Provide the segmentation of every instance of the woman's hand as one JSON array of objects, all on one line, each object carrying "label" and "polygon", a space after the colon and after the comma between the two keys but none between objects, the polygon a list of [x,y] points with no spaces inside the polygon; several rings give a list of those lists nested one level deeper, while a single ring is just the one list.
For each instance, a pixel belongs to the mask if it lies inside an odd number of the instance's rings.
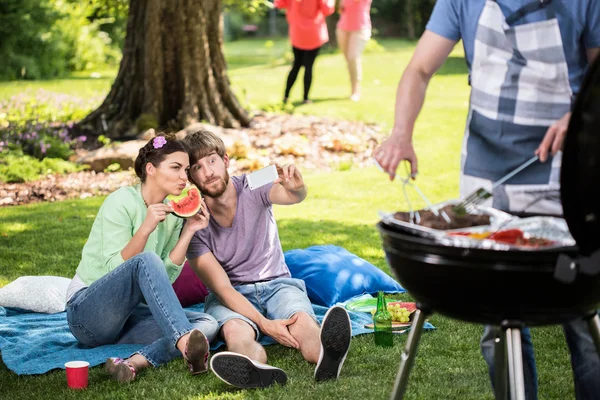
[{"label": "woman's hand", "polygon": [[165,220],[167,215],[174,211],[169,205],[161,203],[148,205],[147,214],[145,220],[140,228],[146,229],[148,234],[154,231],[159,223]]},{"label": "woman's hand", "polygon": [[187,218],[186,222],[183,229],[186,232],[191,232],[192,234],[199,230],[204,229],[208,226],[210,217],[209,213],[203,198],[201,200],[201,208],[199,212],[191,217]]}]

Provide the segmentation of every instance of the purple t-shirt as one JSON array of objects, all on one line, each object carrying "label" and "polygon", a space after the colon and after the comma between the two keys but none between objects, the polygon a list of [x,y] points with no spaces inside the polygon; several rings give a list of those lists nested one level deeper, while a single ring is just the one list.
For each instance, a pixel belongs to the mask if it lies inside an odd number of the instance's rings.
[{"label": "purple t-shirt", "polygon": [[237,192],[237,207],[231,228],[220,226],[214,218],[210,219],[208,227],[195,233],[188,248],[187,259],[194,259],[210,251],[219,262],[229,277],[231,284],[236,285],[271,280],[282,277],[290,277],[291,275],[285,261],[278,234],[277,226],[272,210],[272,204],[269,198],[269,194],[272,184],[266,185],[252,191],[248,186],[245,175],[231,177],[232,181]]}]

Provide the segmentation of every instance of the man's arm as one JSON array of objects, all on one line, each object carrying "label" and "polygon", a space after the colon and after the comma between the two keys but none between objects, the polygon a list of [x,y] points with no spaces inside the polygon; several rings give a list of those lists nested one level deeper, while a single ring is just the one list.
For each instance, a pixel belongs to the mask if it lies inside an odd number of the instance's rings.
[{"label": "man's arm", "polygon": [[287,327],[295,322],[296,318],[293,317],[287,320],[270,320],[266,318],[242,295],[234,289],[226,273],[214,256],[211,251],[191,260],[190,258],[189,263],[191,268],[208,288],[212,292],[217,296],[223,305],[232,310],[246,317],[255,323],[261,331],[274,339],[281,344],[290,347],[299,348],[299,344],[290,333]]},{"label": "man's arm", "polygon": [[375,157],[384,170],[389,174],[392,180],[395,176],[395,172],[400,161],[407,159],[411,162],[412,174],[417,174],[417,159],[412,144],[412,138],[414,125],[423,105],[428,84],[432,76],[443,64],[458,41],[451,40],[430,31],[426,30],[419,41],[412,57],[400,80],[397,90],[395,108],[395,122],[390,136],[375,152]]}]

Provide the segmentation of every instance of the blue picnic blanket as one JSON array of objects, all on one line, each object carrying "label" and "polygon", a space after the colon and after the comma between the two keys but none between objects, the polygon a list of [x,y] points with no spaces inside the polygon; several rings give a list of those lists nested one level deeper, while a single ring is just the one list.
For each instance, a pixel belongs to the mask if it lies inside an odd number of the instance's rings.
[{"label": "blue picnic blanket", "polygon": [[[117,357],[126,358],[144,345],[136,344],[123,344],[105,345],[93,348],[78,343],[69,330],[66,320],[66,312],[51,314],[34,313],[21,310],[0,307],[0,349],[2,360],[7,368],[19,375],[42,374],[54,369],[64,369],[64,362],[75,360],[84,360],[89,362],[91,366],[103,364],[108,357]],[[351,320],[353,336],[366,333],[374,332],[363,326],[373,321],[370,313],[349,312]],[[312,304],[317,317],[320,323],[328,308]],[[204,304],[198,304],[185,309],[191,311],[203,312]],[[263,337],[259,342],[265,346],[276,342],[269,337]],[[213,350],[224,344],[220,342],[212,346]],[[424,329],[433,329],[432,325],[427,323]]]}]

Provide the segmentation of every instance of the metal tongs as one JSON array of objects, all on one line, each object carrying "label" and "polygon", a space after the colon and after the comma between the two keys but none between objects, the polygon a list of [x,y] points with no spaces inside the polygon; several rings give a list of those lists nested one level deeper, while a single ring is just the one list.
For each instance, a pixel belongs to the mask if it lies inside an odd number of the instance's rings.
[{"label": "metal tongs", "polygon": [[536,155],[525,162],[495,182],[494,182],[490,191],[489,191],[484,188],[480,188],[467,196],[460,203],[453,207],[453,211],[459,216],[463,216],[471,212],[480,204],[492,196],[493,190],[538,160],[539,156]]},{"label": "metal tongs", "polygon": [[[435,216],[440,216],[448,223],[450,223],[450,218],[443,209],[441,212],[433,205],[416,184],[412,182],[416,176],[416,174],[411,174],[410,166],[410,162],[406,160],[402,160],[406,174],[406,178],[400,175],[402,174],[398,174],[398,182],[402,184],[402,190],[406,201],[409,207],[409,222],[412,224],[419,224],[421,219],[419,212],[414,210],[407,192],[407,186],[412,187],[426,204],[428,209],[432,211]],[[381,171],[385,172],[385,171],[374,157],[373,158],[374,163]]]}]

